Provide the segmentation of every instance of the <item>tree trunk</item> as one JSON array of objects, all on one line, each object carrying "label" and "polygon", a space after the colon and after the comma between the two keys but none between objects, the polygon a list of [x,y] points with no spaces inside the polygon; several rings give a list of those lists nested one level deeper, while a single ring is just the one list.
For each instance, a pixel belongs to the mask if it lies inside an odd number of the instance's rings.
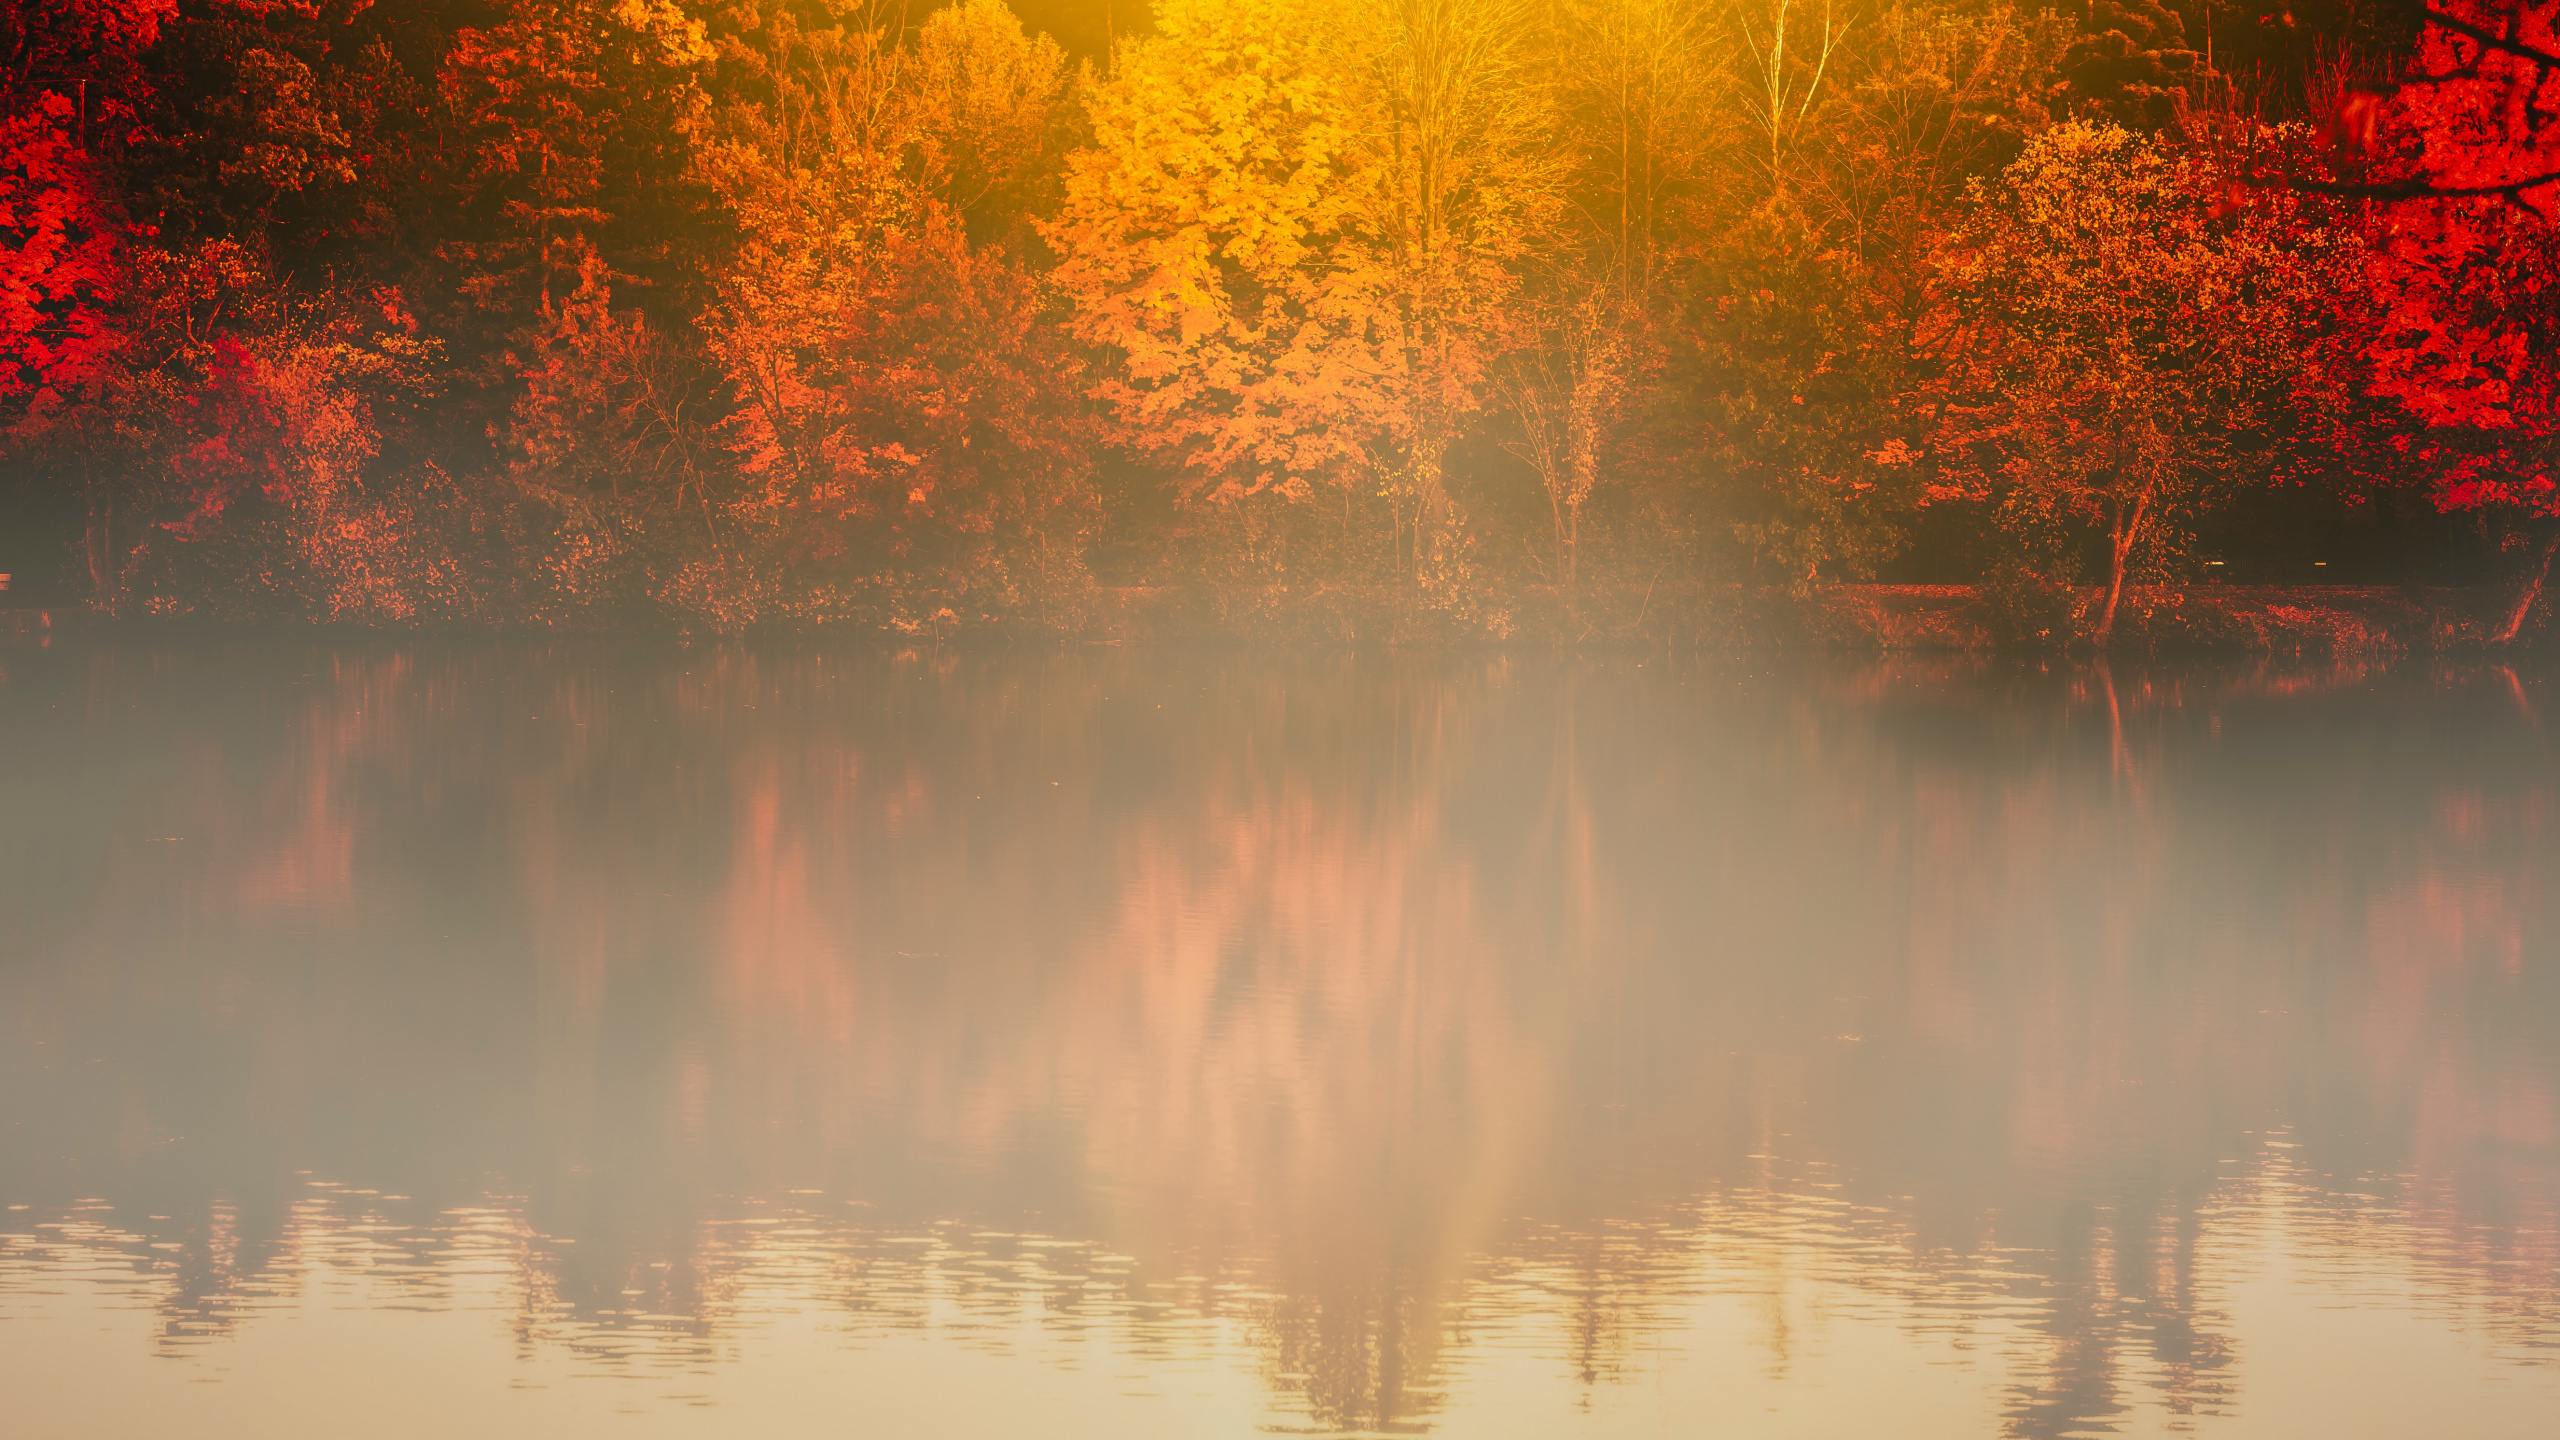
[{"label": "tree trunk", "polygon": [[2100,622],[2093,637],[2100,650],[2108,648],[2122,592],[2130,546],[2130,534],[2120,525],[2111,537],[2111,561],[2110,576]]},{"label": "tree trunk", "polygon": [[1566,500],[1561,477],[1551,463],[1540,466],[1540,479],[1550,502],[1557,571],[1569,589],[1573,562],[1571,533],[1567,519]]},{"label": "tree trunk", "polygon": [[1449,507],[1443,470],[1444,445],[1436,440],[1418,442],[1411,453],[1413,486],[1416,504],[1414,560],[1417,581],[1428,585],[1436,577],[1449,541]]},{"label": "tree trunk", "polygon": [[2503,623],[2492,638],[2493,643],[2508,644],[2514,642],[2543,592],[2555,553],[2560,550],[2560,529],[2555,529],[2542,545],[2539,556],[2533,565]]},{"label": "tree trunk", "polygon": [[2111,522],[2111,563],[2108,589],[2101,619],[2094,640],[2102,651],[2110,645],[2113,626],[2118,610],[2131,551],[2138,540],[2148,516],[2153,490],[2147,483],[2127,509],[2118,508]]},{"label": "tree trunk", "polygon": [[1567,507],[1563,538],[1564,572],[1568,597],[1578,603],[1578,523],[1580,503],[1577,499]]}]

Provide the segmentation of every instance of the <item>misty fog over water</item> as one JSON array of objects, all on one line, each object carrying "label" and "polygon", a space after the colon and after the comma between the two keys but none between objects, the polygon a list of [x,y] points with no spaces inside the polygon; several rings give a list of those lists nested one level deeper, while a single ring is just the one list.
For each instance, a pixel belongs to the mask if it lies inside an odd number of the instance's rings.
[{"label": "misty fog over water", "polygon": [[2481,662],[2020,667],[1969,660],[1791,664],[1093,650],[881,655],[801,647],[236,641],[202,649],[0,649],[0,1396],[28,1436],[990,1435],[1912,1436],[2541,1434],[2560,1403],[2560,830],[2545,675]]}]

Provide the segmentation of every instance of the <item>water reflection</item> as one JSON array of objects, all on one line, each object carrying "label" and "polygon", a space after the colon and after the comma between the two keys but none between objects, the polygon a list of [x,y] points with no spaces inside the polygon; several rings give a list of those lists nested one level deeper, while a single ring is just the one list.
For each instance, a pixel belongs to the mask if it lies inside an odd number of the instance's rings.
[{"label": "water reflection", "polygon": [[[1115,1366],[1139,1395],[1172,1394],[1200,1365],[1242,1367],[1258,1399],[1219,1421],[1336,1433],[1475,1432],[1511,1396],[1593,1430],[1660,1428],[1632,1399],[1680,1365],[1743,1362],[1770,1407],[1849,1387],[1904,1433],[1926,1433],[1866,1345],[1954,1366],[1984,1409],[1945,1432],[2055,1436],[2266,1417],[2287,1362],[2334,1310],[2415,1312],[2548,1402],[2560,1269],[2552,791],[2540,676],[2495,667],[2023,672],[1948,662],[1769,674],[1611,662],[1100,655],[893,658],[499,647],[10,652],[0,691],[0,1188],[0,1314],[139,1296],[165,1355],[216,1355],[333,1285],[341,1308],[487,1311],[518,1354],[675,1377],[649,1403],[695,1403],[802,1311],[855,1339],[922,1334],[1021,1366]],[[2327,1363],[2420,1390],[2422,1356],[2336,1351]],[[97,1351],[97,1384],[148,1356]]]}]

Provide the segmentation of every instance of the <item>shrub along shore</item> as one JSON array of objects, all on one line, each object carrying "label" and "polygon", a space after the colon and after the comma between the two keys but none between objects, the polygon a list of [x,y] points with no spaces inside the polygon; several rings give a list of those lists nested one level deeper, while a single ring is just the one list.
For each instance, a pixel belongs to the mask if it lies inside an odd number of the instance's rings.
[{"label": "shrub along shore", "polygon": [[[1472,633],[1460,633],[1442,616],[1416,617],[1391,594],[1337,586],[1246,591],[1174,587],[1097,588],[1080,626],[1061,634],[1080,640],[1373,644],[1492,644],[1541,648],[1651,648],[1858,653],[2065,653],[2090,650],[2105,591],[2093,586],[2072,592],[2061,626],[2033,631],[1987,587],[1960,585],[1844,585],[1801,595],[1743,587],[1661,583],[1565,595],[1551,588],[1521,589],[1483,602]],[[2484,587],[2205,584],[2129,589],[2108,648],[2116,653],[2209,653],[2285,655],[2386,655],[2536,648],[2546,633],[2538,618],[2513,642],[2495,643],[2508,597]]]},{"label": "shrub along shore", "polygon": [[[1222,644],[1877,654],[2067,654],[2092,652],[2103,588],[2067,591],[2060,612],[2021,612],[1996,586],[1848,584],[1801,595],[1737,585],[1665,584],[1593,588],[1576,595],[1541,586],[1487,596],[1471,616],[1421,611],[1391,589],[1326,584],[1305,587],[1095,586],[1062,598],[1044,615],[964,615],[953,609],[885,624],[847,618],[748,627],[744,636],[821,638],[882,644]],[[2551,644],[2546,612],[2537,611],[2513,641],[2496,640],[2512,597],[2480,587],[2203,584],[2128,589],[2108,649],[2113,654],[2356,656],[2537,652]],[[0,638],[153,638],[270,630],[187,617],[108,618],[85,607],[0,609]],[[708,639],[716,632],[674,627],[582,631],[546,625],[502,628],[471,626],[291,626],[307,635],[646,634]]]},{"label": "shrub along shore", "polygon": [[[1847,653],[2063,653],[2090,650],[2105,593],[2098,586],[2072,591],[2060,623],[2034,629],[1990,588],[1965,585],[1843,585],[1806,594],[1668,582],[1648,587],[1612,587],[1569,597],[1551,588],[1522,589],[1487,599],[1477,613],[1475,634],[1455,633],[1443,617],[1417,618],[1399,608],[1396,596],[1336,586],[1246,591],[1171,587],[1100,588],[1073,638],[1121,642],[1176,641],[1379,644],[1486,643],[1543,648],[1641,648],[1777,650]],[[2137,587],[2126,592],[2108,649],[2119,652],[2372,656],[2536,647],[2544,633],[2538,619],[2511,643],[2494,643],[2508,599],[2492,589],[2407,586],[2205,584]]]}]

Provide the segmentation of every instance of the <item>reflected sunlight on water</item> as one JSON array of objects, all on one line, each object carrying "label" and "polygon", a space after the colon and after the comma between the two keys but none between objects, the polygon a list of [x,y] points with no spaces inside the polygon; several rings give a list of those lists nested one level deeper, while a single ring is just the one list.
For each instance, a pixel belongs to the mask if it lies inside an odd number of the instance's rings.
[{"label": "reflected sunlight on water", "polygon": [[2538,675],[2418,665],[2046,673],[1951,662],[1757,672],[1627,661],[1088,655],[904,658],[496,646],[5,653],[0,707],[0,1390],[40,1435],[381,1433],[1143,1435],[1624,1435],[2537,1434],[2560,1399],[2560,966],[2553,947],[2553,781]]}]

